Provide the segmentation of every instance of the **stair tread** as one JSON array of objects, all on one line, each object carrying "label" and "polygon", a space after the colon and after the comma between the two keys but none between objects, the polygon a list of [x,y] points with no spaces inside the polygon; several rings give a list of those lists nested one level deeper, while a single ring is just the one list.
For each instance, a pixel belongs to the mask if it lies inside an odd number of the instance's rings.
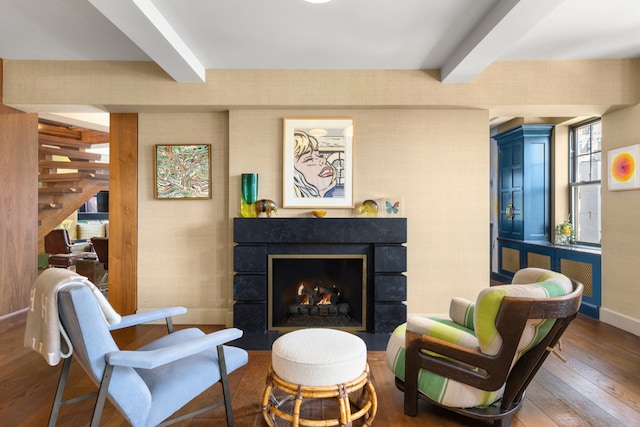
[{"label": "stair tread", "polygon": [[39,194],[55,194],[72,193],[76,193],[78,194],[83,193],[83,189],[80,187],[42,187],[38,189]]},{"label": "stair tread", "polygon": [[61,209],[64,207],[63,204],[59,203],[39,203],[38,205],[38,209],[41,210]]},{"label": "stair tread", "polygon": [[102,157],[102,155],[98,153],[59,148],[57,147],[42,145],[42,143],[39,149],[40,153],[55,155],[65,156],[72,160],[75,159],[96,160],[100,160]]},{"label": "stair tread", "polygon": [[61,173],[53,174],[43,174],[39,176],[39,182],[53,183],[60,182],[80,181],[81,179],[104,180],[109,180],[109,173]]},{"label": "stair tread", "polygon": [[40,133],[38,136],[39,143],[52,144],[67,147],[83,147],[88,148],[94,145],[90,142],[73,139],[48,135]]},{"label": "stair tread", "polygon": [[39,166],[45,168],[73,169],[84,170],[100,170],[109,169],[109,164],[107,163],[92,162],[74,161],[67,162],[47,160],[39,160]]}]

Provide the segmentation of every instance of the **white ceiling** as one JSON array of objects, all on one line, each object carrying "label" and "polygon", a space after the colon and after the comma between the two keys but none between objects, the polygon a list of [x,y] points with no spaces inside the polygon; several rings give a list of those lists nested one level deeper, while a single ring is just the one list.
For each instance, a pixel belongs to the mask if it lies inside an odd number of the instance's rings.
[{"label": "white ceiling", "polygon": [[313,4],[298,0],[0,0],[0,58],[13,59],[155,61],[178,81],[197,80],[201,68],[340,69],[443,69],[443,81],[469,81],[495,60],[626,58],[640,57],[640,1],[633,0],[336,0],[323,4]]},{"label": "white ceiling", "polygon": [[335,0],[322,4],[312,4],[299,0],[0,0],[0,59],[154,61],[177,81],[203,81],[206,68],[297,69],[440,69],[443,82],[463,82],[472,80],[494,61],[629,58],[640,58],[640,0]]}]

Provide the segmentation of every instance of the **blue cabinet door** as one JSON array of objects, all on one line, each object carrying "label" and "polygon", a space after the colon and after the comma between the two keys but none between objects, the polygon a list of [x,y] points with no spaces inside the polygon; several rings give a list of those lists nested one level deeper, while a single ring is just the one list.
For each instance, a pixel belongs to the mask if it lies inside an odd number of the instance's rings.
[{"label": "blue cabinet door", "polygon": [[522,125],[492,137],[498,142],[499,194],[499,237],[518,240],[548,241],[550,236],[549,224],[550,210],[550,138],[553,125]]},{"label": "blue cabinet door", "polygon": [[500,210],[499,225],[499,233],[500,237],[516,239],[523,239],[523,192],[522,183],[523,179],[522,156],[523,144],[517,141],[510,144],[502,144],[499,153],[499,165],[500,199],[499,206]]}]

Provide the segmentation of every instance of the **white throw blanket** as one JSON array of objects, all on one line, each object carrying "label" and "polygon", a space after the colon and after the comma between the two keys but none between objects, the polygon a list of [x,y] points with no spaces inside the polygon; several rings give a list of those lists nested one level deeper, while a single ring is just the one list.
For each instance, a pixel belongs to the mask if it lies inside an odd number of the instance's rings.
[{"label": "white throw blanket", "polygon": [[[70,270],[59,268],[50,268],[43,271],[35,282],[30,292],[30,305],[27,318],[24,342],[25,347],[31,348],[43,355],[49,365],[54,366],[58,364],[61,358],[66,358],[72,355],[73,348],[59,320],[57,299],[58,291],[66,286],[75,285],[84,285],[90,287],[104,316],[107,325],[112,325],[120,323],[121,317],[112,307],[104,296],[95,285],[86,278]],[[61,335],[64,342],[64,349],[62,344]]]}]

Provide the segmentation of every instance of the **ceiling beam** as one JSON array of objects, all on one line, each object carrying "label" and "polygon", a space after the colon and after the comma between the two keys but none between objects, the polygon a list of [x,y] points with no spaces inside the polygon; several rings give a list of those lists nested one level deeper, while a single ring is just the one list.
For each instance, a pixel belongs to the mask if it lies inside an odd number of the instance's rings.
[{"label": "ceiling beam", "polygon": [[205,82],[205,68],[175,30],[150,0],[88,0],[95,7],[110,21],[174,79],[179,82]]},{"label": "ceiling beam", "polygon": [[565,0],[500,0],[496,5],[467,36],[444,63],[441,69],[441,82],[468,82],[472,80],[493,62],[497,60],[531,29],[548,15]]}]

